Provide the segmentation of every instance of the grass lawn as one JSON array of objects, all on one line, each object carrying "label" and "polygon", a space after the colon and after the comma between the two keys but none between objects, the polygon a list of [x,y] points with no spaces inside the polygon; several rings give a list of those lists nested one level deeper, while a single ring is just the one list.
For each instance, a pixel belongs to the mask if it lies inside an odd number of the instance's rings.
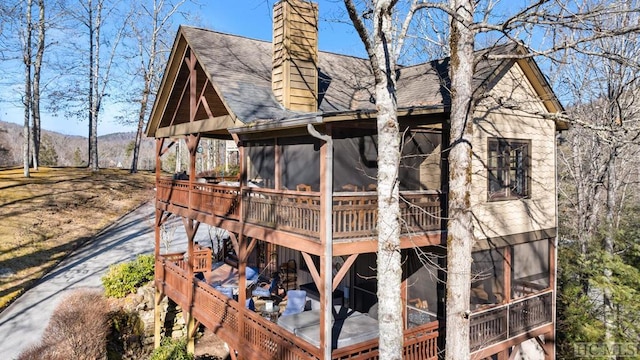
[{"label": "grass lawn", "polygon": [[95,174],[84,168],[41,168],[36,172],[31,172],[31,178],[24,178],[22,168],[0,170],[0,309],[4,308],[34,282],[45,274],[71,251],[121,216],[132,210],[144,202],[153,198],[154,174],[147,172],[129,174],[127,170],[103,169]]}]

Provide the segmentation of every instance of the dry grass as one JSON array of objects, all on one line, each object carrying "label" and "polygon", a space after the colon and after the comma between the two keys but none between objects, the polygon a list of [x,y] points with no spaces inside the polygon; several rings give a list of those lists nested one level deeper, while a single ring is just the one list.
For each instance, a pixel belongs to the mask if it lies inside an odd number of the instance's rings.
[{"label": "dry grass", "polygon": [[32,177],[27,179],[22,176],[22,169],[0,170],[0,309],[4,308],[31,284],[42,276],[76,247],[124,214],[153,197],[154,176],[150,173],[129,174],[126,170],[104,169],[94,174],[87,169],[71,168],[42,168],[37,172],[31,172]]}]

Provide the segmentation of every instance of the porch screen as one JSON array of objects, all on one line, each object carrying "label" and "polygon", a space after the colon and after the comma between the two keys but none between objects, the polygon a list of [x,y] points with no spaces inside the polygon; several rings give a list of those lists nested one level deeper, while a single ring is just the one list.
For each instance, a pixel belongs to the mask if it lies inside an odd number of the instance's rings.
[{"label": "porch screen", "polygon": [[549,239],[540,240],[516,245],[513,246],[513,283],[512,285],[514,297],[522,296],[544,290],[549,287]]},{"label": "porch screen", "polygon": [[251,142],[247,144],[247,180],[260,187],[269,188],[274,188],[275,170],[275,148],[273,140],[267,140],[259,142]]},{"label": "porch screen", "polygon": [[503,302],[504,298],[504,257],[502,253],[495,249],[472,253],[472,270],[471,307],[472,309],[489,304],[499,304]]},{"label": "porch screen", "polygon": [[292,190],[296,190],[298,185],[303,184],[311,186],[312,191],[320,191],[320,144],[319,140],[308,137],[292,137],[290,138],[279,138],[278,143],[281,149],[280,164],[282,186],[287,189]]},{"label": "porch screen", "polygon": [[413,327],[428,323],[437,320],[437,292],[438,260],[436,255],[428,253],[423,250],[413,249],[404,251],[406,256],[404,274],[407,289],[406,314],[407,328]]}]

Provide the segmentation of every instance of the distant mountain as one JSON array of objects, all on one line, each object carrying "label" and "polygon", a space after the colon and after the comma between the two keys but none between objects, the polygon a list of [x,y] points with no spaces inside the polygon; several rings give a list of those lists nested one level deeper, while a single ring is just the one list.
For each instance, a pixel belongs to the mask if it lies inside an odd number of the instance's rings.
[{"label": "distant mountain", "polygon": [[[51,131],[43,130],[40,157],[41,166],[82,166],[87,164],[88,158],[88,141],[87,137],[66,135]],[[132,159],[132,148],[135,137],[135,132],[125,132],[105,135],[98,137],[98,153],[99,166],[103,168],[112,167],[130,168]],[[0,121],[0,167],[17,166],[22,165],[22,125]],[[155,162],[154,154],[155,150],[154,140],[149,138],[143,138],[140,150],[139,169],[153,169]]]}]

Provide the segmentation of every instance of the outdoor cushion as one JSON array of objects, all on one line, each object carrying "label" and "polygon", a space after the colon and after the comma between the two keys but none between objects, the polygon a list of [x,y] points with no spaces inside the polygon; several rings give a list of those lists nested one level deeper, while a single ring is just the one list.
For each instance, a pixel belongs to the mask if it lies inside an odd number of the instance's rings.
[{"label": "outdoor cushion", "polygon": [[282,314],[282,316],[290,315],[300,313],[304,311],[306,302],[306,291],[302,290],[288,290],[287,293],[287,301],[285,309]]}]

